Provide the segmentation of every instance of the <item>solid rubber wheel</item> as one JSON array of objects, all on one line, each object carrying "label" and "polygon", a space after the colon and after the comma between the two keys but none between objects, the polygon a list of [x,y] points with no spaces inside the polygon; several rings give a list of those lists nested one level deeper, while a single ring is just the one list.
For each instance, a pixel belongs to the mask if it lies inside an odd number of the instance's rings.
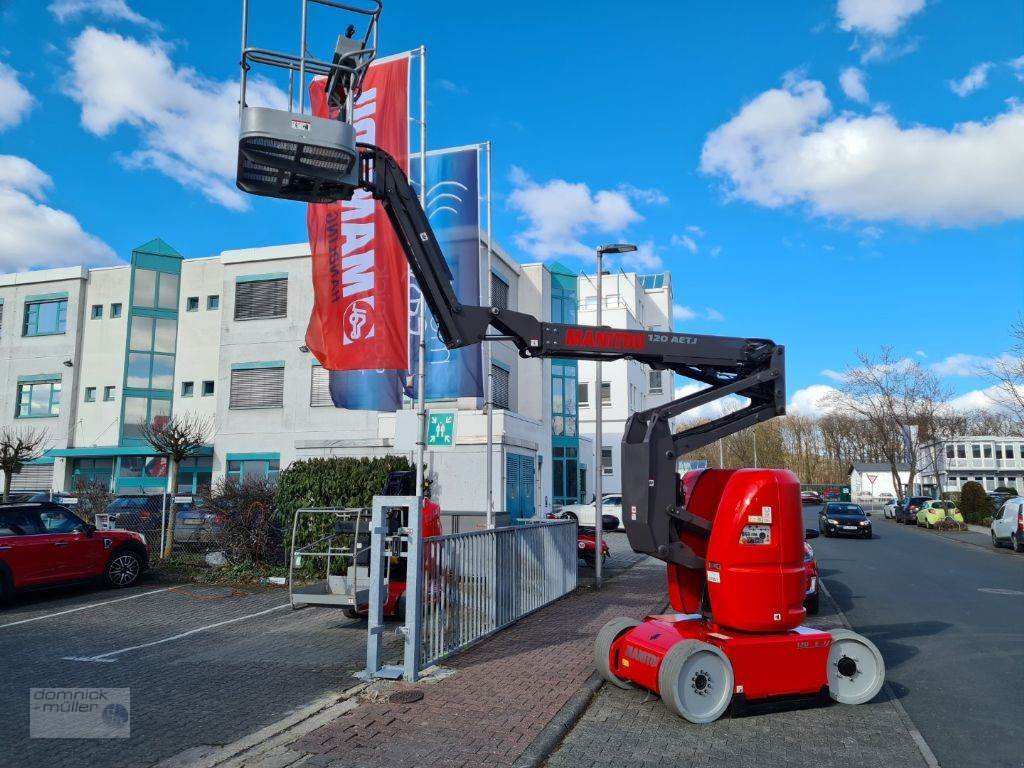
[{"label": "solid rubber wheel", "polygon": [[868,639],[850,630],[844,629],[830,630],[832,643],[829,653],[827,667],[827,680],[831,699],[843,704],[861,704],[872,700],[880,690],[885,680],[885,666],[883,657],[875,645]]},{"label": "solid rubber wheel", "polygon": [[820,608],[820,592],[816,592],[805,599],[805,606],[806,610],[809,615],[818,615]]},{"label": "solid rubber wheel", "polygon": [[358,619],[362,618],[362,617],[358,610],[353,607],[347,606],[343,608],[343,613],[347,618],[352,619]]},{"label": "solid rubber wheel", "polygon": [[619,678],[612,672],[610,656],[612,645],[623,634],[642,623],[633,619],[621,617],[609,621],[599,632],[595,640],[594,649],[594,660],[596,669],[603,679],[623,689],[630,689],[636,687],[630,682]]},{"label": "solid rubber wheel", "polygon": [[735,683],[732,665],[727,656],[716,646],[693,640],[685,640],[670,648],[659,669],[658,682],[662,701],[670,710],[692,723],[701,724],[712,722],[720,717],[730,705]]}]

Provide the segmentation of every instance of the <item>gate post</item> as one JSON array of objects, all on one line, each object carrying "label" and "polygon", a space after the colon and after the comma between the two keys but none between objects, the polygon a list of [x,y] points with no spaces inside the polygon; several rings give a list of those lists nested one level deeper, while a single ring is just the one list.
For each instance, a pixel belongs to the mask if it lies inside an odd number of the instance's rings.
[{"label": "gate post", "polygon": [[406,591],[405,596],[405,623],[403,631],[405,636],[404,657],[404,678],[413,683],[418,680],[420,669],[422,634],[421,627],[423,608],[423,581],[424,583],[422,520],[423,496],[408,497],[409,503],[407,507],[409,514],[408,529]]}]

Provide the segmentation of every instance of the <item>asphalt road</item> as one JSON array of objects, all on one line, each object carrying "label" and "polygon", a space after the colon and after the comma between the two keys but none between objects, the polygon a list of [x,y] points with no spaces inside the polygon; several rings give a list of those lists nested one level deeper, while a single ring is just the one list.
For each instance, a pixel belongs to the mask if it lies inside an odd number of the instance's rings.
[{"label": "asphalt road", "polygon": [[[1018,768],[1024,764],[1024,557],[1003,549],[994,551],[980,534],[965,534],[957,541],[923,529],[899,525],[873,513],[873,540],[818,538],[812,541],[824,584],[856,630],[873,640],[886,659],[888,682],[943,767]],[[817,527],[818,506],[804,508],[807,527]]]}]

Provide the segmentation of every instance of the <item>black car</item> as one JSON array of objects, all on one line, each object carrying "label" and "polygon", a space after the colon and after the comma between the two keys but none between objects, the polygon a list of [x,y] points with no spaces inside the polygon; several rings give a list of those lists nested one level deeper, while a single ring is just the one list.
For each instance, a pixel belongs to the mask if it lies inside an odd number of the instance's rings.
[{"label": "black car", "polygon": [[931,497],[925,496],[911,496],[903,499],[901,503],[896,506],[895,513],[895,519],[897,523],[917,525],[917,513],[922,505],[931,499]]},{"label": "black car", "polygon": [[871,522],[861,506],[857,504],[844,502],[829,502],[823,508],[819,517],[819,531],[826,537],[843,535],[867,538],[872,538],[872,527]]}]

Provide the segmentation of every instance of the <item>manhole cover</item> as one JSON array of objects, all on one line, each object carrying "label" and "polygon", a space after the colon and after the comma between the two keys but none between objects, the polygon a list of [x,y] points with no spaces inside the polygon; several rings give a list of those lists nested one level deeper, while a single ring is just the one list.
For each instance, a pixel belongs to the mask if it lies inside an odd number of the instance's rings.
[{"label": "manhole cover", "polygon": [[399,691],[390,695],[389,702],[399,704],[410,704],[421,700],[424,696],[423,691],[413,690],[408,690],[404,691]]},{"label": "manhole cover", "polygon": [[1001,595],[1024,596],[1024,591],[1018,590],[999,588],[978,588],[978,591],[993,594]]}]

